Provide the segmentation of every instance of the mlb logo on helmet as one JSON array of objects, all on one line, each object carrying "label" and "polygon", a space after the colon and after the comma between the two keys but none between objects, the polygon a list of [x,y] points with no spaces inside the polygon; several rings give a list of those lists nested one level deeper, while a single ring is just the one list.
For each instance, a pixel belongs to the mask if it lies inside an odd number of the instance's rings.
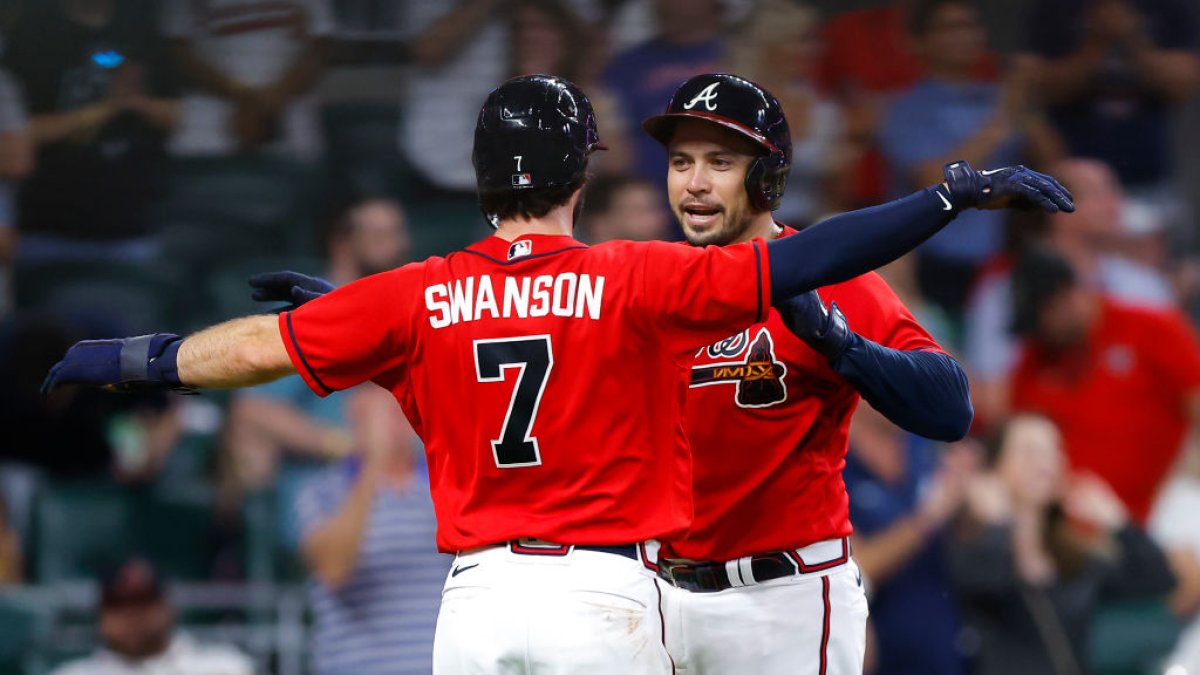
[{"label": "mlb logo on helmet", "polygon": [[532,185],[532,177],[530,173],[512,174],[512,183],[513,187],[524,187]]},{"label": "mlb logo on helmet", "polygon": [[512,243],[507,253],[507,260],[512,260],[516,258],[530,255],[532,251],[532,246],[530,240],[519,240]]}]

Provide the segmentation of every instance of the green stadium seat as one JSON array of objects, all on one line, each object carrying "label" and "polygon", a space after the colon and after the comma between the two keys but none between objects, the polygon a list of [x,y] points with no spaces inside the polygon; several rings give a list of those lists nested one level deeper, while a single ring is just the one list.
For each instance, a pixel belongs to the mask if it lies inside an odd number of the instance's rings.
[{"label": "green stadium seat", "polygon": [[110,261],[66,261],[60,262],[18,262],[14,269],[15,300],[18,308],[27,309],[32,308],[49,309],[63,313],[92,315],[114,320],[123,331],[133,334],[162,330],[169,318],[167,289],[171,275],[158,265]]},{"label": "green stadium seat", "polygon": [[1157,675],[1162,673],[1162,660],[1169,654],[1183,627],[1161,599],[1114,602],[1102,607],[1093,624],[1090,649],[1091,672],[1097,675]]},{"label": "green stadium seat", "polygon": [[34,516],[34,579],[41,583],[69,580],[90,580],[132,551],[131,513],[130,502],[124,488],[106,481],[97,480],[49,484],[37,497]]}]

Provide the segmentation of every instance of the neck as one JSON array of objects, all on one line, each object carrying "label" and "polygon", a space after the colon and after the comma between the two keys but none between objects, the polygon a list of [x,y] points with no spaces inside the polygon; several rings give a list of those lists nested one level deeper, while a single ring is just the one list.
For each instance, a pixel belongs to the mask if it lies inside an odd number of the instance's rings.
[{"label": "neck", "polygon": [[507,241],[512,241],[521,236],[533,234],[564,236],[572,236],[575,222],[575,207],[580,197],[579,190],[566,203],[555,208],[542,217],[527,219],[518,217],[501,220],[494,235]]},{"label": "neck", "polygon": [[760,237],[768,241],[776,238],[782,234],[782,228],[776,224],[770,211],[764,211],[754,215],[750,225],[733,243],[740,243],[749,241]]}]

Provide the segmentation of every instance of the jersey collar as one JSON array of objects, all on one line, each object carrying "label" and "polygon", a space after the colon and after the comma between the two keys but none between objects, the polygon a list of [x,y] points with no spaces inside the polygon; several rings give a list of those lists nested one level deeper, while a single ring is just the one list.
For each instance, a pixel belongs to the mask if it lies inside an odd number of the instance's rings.
[{"label": "jersey collar", "polygon": [[494,235],[490,236],[467,247],[465,251],[489,258],[501,264],[509,264],[528,259],[537,258],[567,250],[585,248],[587,245],[570,236],[560,235],[526,234],[518,237],[511,242]]}]

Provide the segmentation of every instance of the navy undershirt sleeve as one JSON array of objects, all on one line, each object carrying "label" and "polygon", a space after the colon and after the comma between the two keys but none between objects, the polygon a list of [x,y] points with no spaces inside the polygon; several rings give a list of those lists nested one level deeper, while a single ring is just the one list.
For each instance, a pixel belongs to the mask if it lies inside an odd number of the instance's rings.
[{"label": "navy undershirt sleeve", "polygon": [[966,435],[973,419],[973,408],[970,400],[968,380],[962,368],[955,359],[945,353],[919,350],[903,351],[885,347],[852,332],[849,347],[830,365],[853,386],[868,403],[895,424],[909,432],[935,440],[950,442],[960,440]]},{"label": "navy undershirt sleeve", "polygon": [[842,282],[873,270],[902,256],[946,226],[957,213],[957,209],[947,209],[950,203],[945,194],[931,187],[906,197],[877,206],[837,215],[791,235],[768,242],[772,303],[821,287]]}]

